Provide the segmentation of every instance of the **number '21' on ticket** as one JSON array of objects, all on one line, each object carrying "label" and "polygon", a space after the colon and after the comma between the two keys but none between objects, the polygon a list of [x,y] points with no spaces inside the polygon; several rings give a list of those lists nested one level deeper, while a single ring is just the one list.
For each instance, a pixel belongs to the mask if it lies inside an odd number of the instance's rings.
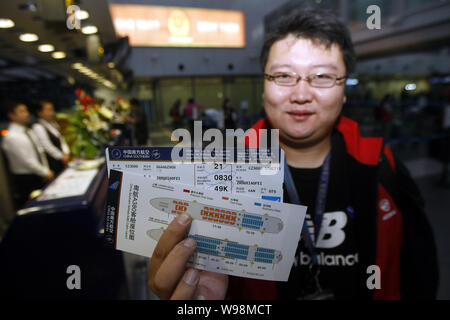
[{"label": "number '21' on ticket", "polygon": [[224,161],[220,163],[205,159],[194,161],[187,161],[177,162],[172,160],[172,152],[175,147],[134,147],[116,146],[106,148],[107,170],[114,170],[132,172],[163,182],[167,181],[189,185],[215,191],[242,194],[274,201],[282,201],[283,197],[284,159],[284,151],[280,148],[278,156],[270,159],[270,163],[261,161],[262,149],[255,149],[256,153],[255,159],[245,153],[240,159],[237,149],[226,149],[224,151],[232,154],[231,161]]}]

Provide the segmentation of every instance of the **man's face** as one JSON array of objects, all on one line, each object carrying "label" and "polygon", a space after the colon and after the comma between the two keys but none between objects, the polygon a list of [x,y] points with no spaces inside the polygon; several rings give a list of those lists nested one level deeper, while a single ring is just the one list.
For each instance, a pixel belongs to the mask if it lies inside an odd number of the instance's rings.
[{"label": "man's face", "polygon": [[38,112],[38,116],[43,119],[47,121],[53,121],[54,119],[54,108],[52,103],[49,103],[47,102],[42,104],[42,110]]},{"label": "man's face", "polygon": [[[310,86],[308,82],[302,80],[293,86],[281,86],[272,81],[265,80],[263,97],[266,115],[274,129],[280,129],[280,140],[285,142],[314,144],[328,136],[341,112],[342,106],[346,99],[344,92],[344,81],[339,81],[332,88],[317,88]],[[273,74],[279,72],[294,72],[303,78],[309,75],[320,73],[334,74],[341,78],[347,72],[341,51],[337,45],[333,45],[329,48],[314,43],[310,40],[299,38],[290,35],[285,38],[274,43],[270,50],[265,70],[265,74]]]},{"label": "man's face", "polygon": [[10,119],[10,120],[21,125],[26,125],[29,121],[29,113],[26,105],[22,104],[20,104],[15,107],[14,112],[8,114]]}]

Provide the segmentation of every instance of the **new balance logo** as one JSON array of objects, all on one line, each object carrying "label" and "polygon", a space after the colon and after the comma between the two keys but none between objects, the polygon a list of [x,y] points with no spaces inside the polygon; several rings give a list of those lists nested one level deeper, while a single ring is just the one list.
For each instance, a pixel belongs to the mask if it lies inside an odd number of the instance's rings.
[{"label": "new balance logo", "polygon": [[382,200],[381,199],[379,203],[379,207],[382,211],[386,212],[389,212],[391,207],[390,204],[389,200],[387,199],[383,199]]},{"label": "new balance logo", "polygon": [[392,211],[384,215],[383,214],[382,220],[385,221],[389,219],[397,213],[395,212],[397,211],[393,210]]},{"label": "new balance logo", "polygon": [[[340,246],[345,240],[345,234],[343,230],[347,223],[348,219],[346,213],[342,211],[338,211],[334,212],[330,212],[324,213],[320,230],[315,244],[315,248],[322,249],[331,249]],[[358,254],[340,255],[326,255],[322,252],[317,255],[318,264],[326,266],[352,266],[356,263],[358,263]],[[311,256],[300,251],[300,256],[295,256],[294,265],[309,265],[311,262]],[[314,228],[310,217],[308,214],[306,218],[307,219],[306,223],[310,234],[313,234]]]},{"label": "new balance logo", "polygon": [[379,203],[379,209],[386,213],[382,216],[382,220],[385,221],[389,219],[396,214],[396,212],[395,210],[391,210],[392,208],[393,207],[388,199],[381,199]]},{"label": "new balance logo", "polygon": [[317,248],[332,248],[336,247],[340,245],[344,242],[345,238],[345,234],[343,230],[347,223],[347,216],[345,212],[341,211],[333,212],[324,213],[322,223],[317,240],[315,246]]},{"label": "new balance logo", "polygon": [[[358,263],[358,253],[346,255],[327,255],[322,252],[317,255],[317,263],[322,266],[352,266]],[[294,265],[297,266],[298,264],[302,265],[307,266],[311,264],[311,256],[305,253],[300,252],[300,256],[295,258]]]}]

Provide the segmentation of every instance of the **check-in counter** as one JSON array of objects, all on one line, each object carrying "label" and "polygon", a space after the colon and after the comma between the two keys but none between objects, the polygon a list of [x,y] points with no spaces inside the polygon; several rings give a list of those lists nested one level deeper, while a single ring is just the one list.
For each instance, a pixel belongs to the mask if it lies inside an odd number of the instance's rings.
[{"label": "check-in counter", "polygon": [[[41,195],[28,203],[25,207],[17,212],[0,245],[0,296],[5,297],[37,299],[113,299],[126,297],[125,287],[124,270],[121,252],[106,248],[103,242],[103,210],[107,188],[106,164],[102,164],[96,168],[84,167],[81,160],[77,165],[69,167],[44,189]],[[80,286],[75,286],[78,280]]]}]

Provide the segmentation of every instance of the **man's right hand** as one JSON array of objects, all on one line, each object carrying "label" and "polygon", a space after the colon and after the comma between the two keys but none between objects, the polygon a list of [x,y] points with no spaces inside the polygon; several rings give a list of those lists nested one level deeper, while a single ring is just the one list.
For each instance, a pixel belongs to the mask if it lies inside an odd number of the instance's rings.
[{"label": "man's right hand", "polygon": [[228,285],[228,276],[221,274],[205,271],[201,271],[191,268],[187,269],[186,266],[188,260],[195,250],[196,244],[195,240],[188,238],[184,239],[190,227],[191,219],[187,214],[181,214],[172,221],[161,237],[154,251],[150,261],[149,274],[149,288],[161,299],[224,299]]},{"label": "man's right hand", "polygon": [[70,155],[68,154],[64,154],[62,158],[61,157],[61,162],[63,163],[66,168],[70,160]]}]

